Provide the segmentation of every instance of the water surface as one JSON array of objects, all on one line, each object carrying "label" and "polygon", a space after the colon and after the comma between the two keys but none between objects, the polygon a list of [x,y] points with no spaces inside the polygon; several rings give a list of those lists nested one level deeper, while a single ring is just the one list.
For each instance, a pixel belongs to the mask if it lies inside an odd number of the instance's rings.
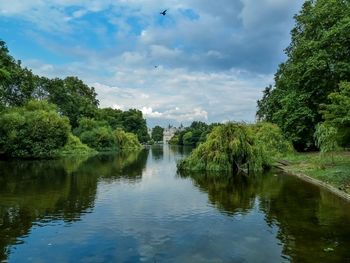
[{"label": "water surface", "polygon": [[262,175],[248,176],[240,175],[176,174],[176,160],[188,154],[188,149],[164,146],[159,146],[136,153],[128,153],[49,161],[12,161],[0,162],[0,262],[219,262],[350,262],[350,205],[328,192],[293,177],[272,172]]}]

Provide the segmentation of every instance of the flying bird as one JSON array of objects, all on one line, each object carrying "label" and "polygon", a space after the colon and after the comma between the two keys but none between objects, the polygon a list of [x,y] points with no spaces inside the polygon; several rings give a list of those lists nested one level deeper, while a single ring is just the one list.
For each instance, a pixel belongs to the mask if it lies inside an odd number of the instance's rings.
[{"label": "flying bird", "polygon": [[161,15],[165,16],[167,11],[167,9],[163,10],[165,11],[160,12]]},{"label": "flying bird", "polygon": [[158,68],[157,64],[156,66],[155,64],[154,68]]}]

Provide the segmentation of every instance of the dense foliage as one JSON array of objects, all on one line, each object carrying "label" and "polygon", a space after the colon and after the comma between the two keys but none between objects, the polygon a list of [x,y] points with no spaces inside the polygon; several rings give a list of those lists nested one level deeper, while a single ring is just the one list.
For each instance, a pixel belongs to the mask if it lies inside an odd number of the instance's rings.
[{"label": "dense foliage", "polygon": [[32,97],[32,93],[36,86],[35,82],[38,82],[39,78],[33,75],[31,71],[25,68],[21,68],[21,62],[16,60],[9,55],[7,47],[4,41],[0,41],[0,109],[9,106],[21,106]]},{"label": "dense foliage", "polygon": [[[337,138],[337,129],[324,123],[321,124],[317,125],[315,134],[316,144],[320,149],[321,154],[325,155],[323,154],[330,152],[332,153],[338,149]],[[333,159],[333,153],[332,155],[332,161]]]},{"label": "dense foliage", "polygon": [[82,143],[79,138],[70,133],[68,137],[67,144],[66,142],[65,146],[57,150],[54,154],[54,156],[61,157],[70,156],[77,155],[75,156],[93,155],[97,153],[95,150]]},{"label": "dense foliage", "polygon": [[76,77],[69,77],[62,79],[57,78],[50,80],[46,78],[43,82],[43,86],[47,94],[48,95],[43,97],[46,98],[51,102],[57,105],[61,113],[69,118],[71,124],[73,128],[77,127],[79,118],[84,117],[94,117],[96,113],[97,107],[99,102],[96,98],[97,95],[93,87],[89,87]]},{"label": "dense foliage", "polygon": [[194,121],[189,127],[184,128],[180,128],[180,131],[176,133],[173,137],[169,142],[171,144],[175,145],[196,146],[203,142],[207,139],[207,135],[212,131],[214,127],[218,126],[220,124],[214,123],[209,125],[203,122],[198,121]]},{"label": "dense foliage", "polygon": [[[147,130],[146,122],[141,111],[134,109],[126,111],[109,109],[98,109],[99,102],[96,97],[97,95],[93,87],[89,87],[76,77],[59,78],[51,79],[37,76],[27,69],[22,67],[20,61],[16,61],[9,53],[5,42],[0,41],[0,116],[3,123],[2,130],[3,141],[0,151],[14,157],[34,157],[38,158],[52,156],[55,148],[65,146],[64,153],[75,152],[83,153],[91,151],[87,146],[82,144],[79,139],[68,135],[71,127],[80,130],[80,138],[95,149],[112,150],[121,148],[116,141],[115,130],[120,128],[127,132],[123,138],[128,140],[124,144],[132,147],[140,145],[130,133],[136,134],[139,141],[146,142],[150,139]],[[94,128],[89,127],[87,131],[81,131],[81,124],[88,119],[92,120],[90,124],[94,123]],[[30,137],[26,141],[19,138],[15,130],[19,130],[22,135],[26,134]],[[48,108],[38,110],[29,110],[33,104]],[[65,139],[56,144],[60,139],[60,132],[65,133],[68,129]],[[36,122],[41,124],[40,130],[35,130],[39,125],[32,125]],[[4,140],[7,136],[11,137],[9,141]],[[40,145],[31,150],[35,145]],[[68,141],[69,146],[64,144]],[[14,150],[11,154],[9,149]],[[62,118],[63,115],[69,119]]]},{"label": "dense foliage", "polygon": [[339,92],[332,93],[328,96],[330,103],[326,105],[322,105],[322,111],[325,121],[325,125],[333,127],[337,130],[336,137],[337,137],[337,141],[341,146],[346,147],[350,147],[350,82],[343,82],[340,84],[340,88]]},{"label": "dense foliage", "polygon": [[284,138],[280,130],[276,125],[268,123],[260,123],[256,125],[249,125],[238,123],[230,123],[216,127],[209,135],[208,139],[194,150],[189,157],[179,162],[178,166],[179,170],[189,170],[228,171],[234,171],[245,165],[248,171],[259,171],[271,165],[274,157],[292,150],[291,145]]},{"label": "dense foliage", "polygon": [[79,137],[82,142],[86,144],[90,147],[98,151],[112,151],[117,149],[116,139],[111,128],[107,123],[87,118],[82,118],[79,122],[79,126],[74,130],[74,134]]},{"label": "dense foliage", "polygon": [[328,102],[328,94],[338,91],[340,81],[350,81],[350,5],[349,1],[329,0],[307,0],[299,14],[295,16],[296,24],[291,33],[292,40],[286,52],[288,58],[286,62],[281,64],[275,76],[275,88],[269,87],[265,89],[263,97],[258,103],[257,117],[261,120],[272,122],[279,126],[287,138],[291,140],[298,150],[306,150],[314,148],[314,133],[317,124],[323,120],[320,111],[320,105]]},{"label": "dense foliage", "polygon": [[146,120],[144,119],[141,111],[134,109],[130,109],[126,111],[122,111],[117,109],[107,108],[99,109],[96,118],[98,120],[107,122],[110,127],[114,130],[120,128],[128,132],[136,134],[140,142],[144,143],[150,140],[147,130]]},{"label": "dense foliage", "polygon": [[37,157],[45,158],[53,156],[55,151],[65,145],[68,140],[70,132],[70,127],[69,120],[65,117],[61,117],[57,112],[55,106],[44,101],[40,102],[36,101],[30,101],[22,107],[18,107],[10,108],[0,115],[0,152],[7,156],[12,157],[30,158]]},{"label": "dense foliage", "polygon": [[142,146],[139,142],[138,138],[135,134],[126,132],[121,129],[116,129],[114,132],[114,136],[116,137],[116,141],[119,149],[126,149],[124,150],[133,149],[141,149],[142,147]]},{"label": "dense foliage", "polygon": [[83,118],[79,122],[79,126],[74,130],[74,134],[78,136],[82,142],[86,144],[90,147],[98,151],[112,151],[129,148],[129,149],[133,149],[142,148],[138,140],[137,136],[131,133],[124,132],[122,129],[118,128],[114,130],[106,121],[96,121],[95,119]]},{"label": "dense foliage", "polygon": [[163,136],[164,128],[163,128],[159,126],[155,126],[152,130],[152,132],[151,136],[152,140],[156,142],[163,141]]}]

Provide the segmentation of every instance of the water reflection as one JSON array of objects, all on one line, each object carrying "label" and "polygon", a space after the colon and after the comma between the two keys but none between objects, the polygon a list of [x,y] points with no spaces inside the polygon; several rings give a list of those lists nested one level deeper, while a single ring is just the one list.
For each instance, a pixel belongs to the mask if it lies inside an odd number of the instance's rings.
[{"label": "water reflection", "polygon": [[350,219],[350,204],[328,192],[310,184],[304,183],[298,179],[284,174],[278,174],[276,172],[263,175],[248,176],[243,174],[234,175],[219,173],[181,173],[180,177],[191,178],[195,186],[208,194],[209,202],[222,212],[231,216],[252,213],[257,209],[264,214],[267,225],[278,227],[277,237],[283,246],[283,256],[284,260],[295,262],[350,262],[350,229],[349,225]]},{"label": "water reflection", "polygon": [[51,161],[0,162],[0,261],[21,262],[31,260],[35,262],[190,262],[350,262],[350,206],[333,195],[293,177],[274,173],[252,176],[240,175],[191,173],[176,175],[176,160],[188,154],[192,149],[167,146],[156,146],[147,150],[113,155],[100,155],[89,158],[67,159]]},{"label": "water reflection", "polygon": [[136,152],[127,152],[111,155],[100,155],[88,158],[74,158],[44,161],[0,161],[0,261],[5,260],[9,254],[9,245],[21,242],[16,238],[28,235],[32,226],[48,222],[53,222],[59,220],[69,223],[79,220],[82,214],[90,212],[94,206],[98,180],[125,180],[131,183],[135,183],[140,180],[147,161],[148,151],[138,151]]},{"label": "water reflection", "polygon": [[153,160],[162,160],[163,158],[164,153],[164,149],[163,145],[158,145],[160,146],[154,146],[150,148],[151,150]]}]

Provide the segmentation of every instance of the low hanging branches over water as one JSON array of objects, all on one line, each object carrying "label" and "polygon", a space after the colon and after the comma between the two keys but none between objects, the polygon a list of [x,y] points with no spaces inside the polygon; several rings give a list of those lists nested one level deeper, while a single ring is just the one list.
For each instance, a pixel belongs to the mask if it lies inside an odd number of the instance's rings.
[{"label": "low hanging branches over water", "polygon": [[292,147],[290,143],[285,140],[280,130],[276,125],[268,123],[261,123],[254,125],[250,125],[239,123],[228,123],[228,124],[216,127],[209,135],[208,139],[194,150],[189,157],[183,160],[178,163],[178,169],[181,170],[235,171],[244,167],[253,172],[260,171],[270,166],[276,157],[292,151]]}]

